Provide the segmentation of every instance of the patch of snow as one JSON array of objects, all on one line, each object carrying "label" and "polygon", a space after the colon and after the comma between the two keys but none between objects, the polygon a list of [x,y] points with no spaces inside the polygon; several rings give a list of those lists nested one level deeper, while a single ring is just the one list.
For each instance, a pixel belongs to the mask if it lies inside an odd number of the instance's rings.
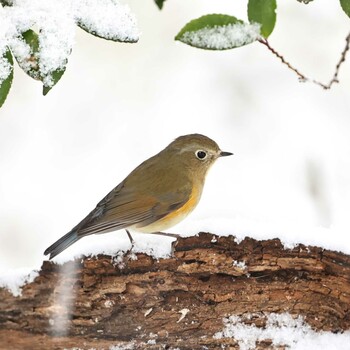
[{"label": "patch of snow", "polygon": [[295,319],[288,313],[277,314],[272,313],[267,316],[266,327],[262,328],[243,323],[241,317],[233,315],[223,320],[225,326],[222,332],[217,332],[213,337],[217,339],[226,338],[234,338],[238,343],[241,350],[252,350],[256,348],[256,342],[267,340],[271,340],[273,346],[279,346],[286,345],[289,349],[294,350],[317,349],[322,347],[330,350],[343,348],[343,344],[350,344],[350,332],[348,331],[341,334],[336,334],[324,331],[318,332],[313,331],[310,326],[304,321],[303,317],[300,316]]},{"label": "patch of snow", "polygon": [[233,266],[243,270],[247,268],[247,266],[245,262],[246,261],[240,261],[234,260],[233,262]]},{"label": "patch of snow", "polygon": [[191,31],[185,32],[181,38],[181,41],[187,44],[197,47],[209,49],[221,50],[239,47],[251,43],[257,40],[261,37],[260,30],[261,25],[256,23],[249,24],[245,23],[238,23],[234,24],[230,24],[223,26],[206,27],[196,31]]},{"label": "patch of snow", "polygon": [[130,343],[121,345],[110,346],[109,349],[110,350],[131,350],[135,349],[135,343],[133,342]]},{"label": "patch of snow", "polygon": [[[54,262],[60,264],[82,257],[82,255],[94,257],[100,254],[111,255],[115,264],[122,268],[124,265],[124,253],[128,251],[131,247],[130,242],[124,230],[98,235],[93,235],[83,238],[53,259]],[[171,242],[175,240],[175,238],[149,234],[137,233],[132,233],[133,237],[135,241],[135,245],[132,251],[129,255],[129,259],[133,259],[136,258],[135,253],[145,253],[157,259],[171,257]]]},{"label": "patch of snow", "polygon": [[115,304],[114,301],[110,300],[106,300],[104,303],[104,305],[106,308],[110,308],[111,307]]},{"label": "patch of snow", "polygon": [[7,48],[6,46],[0,46],[0,85],[1,85],[3,81],[7,79],[11,73],[12,70],[12,66],[7,58],[5,57],[4,56],[6,52]]},{"label": "patch of snow", "polygon": [[30,283],[39,275],[37,271],[26,268],[20,268],[16,269],[0,271],[0,287],[8,289],[14,296],[20,296],[22,292],[22,288],[25,284]]}]

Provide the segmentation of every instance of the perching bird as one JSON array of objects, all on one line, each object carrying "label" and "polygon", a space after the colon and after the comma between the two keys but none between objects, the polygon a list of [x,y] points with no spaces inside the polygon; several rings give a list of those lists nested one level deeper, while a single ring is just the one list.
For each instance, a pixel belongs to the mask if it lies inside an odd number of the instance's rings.
[{"label": "perching bird", "polygon": [[133,246],[133,240],[128,229],[146,233],[164,234],[160,231],[170,228],[184,219],[196,206],[200,199],[204,184],[206,175],[210,167],[219,157],[232,155],[232,153],[221,151],[217,143],[204,135],[196,134],[181,136],[176,139],[160,152],[142,163],[136,168],[116,187],[99,202],[94,210],[69,232],[58,240],[45,250],[44,255],[50,254],[51,259],[80,239],[87,235],[105,233],[116,230],[125,229]]}]

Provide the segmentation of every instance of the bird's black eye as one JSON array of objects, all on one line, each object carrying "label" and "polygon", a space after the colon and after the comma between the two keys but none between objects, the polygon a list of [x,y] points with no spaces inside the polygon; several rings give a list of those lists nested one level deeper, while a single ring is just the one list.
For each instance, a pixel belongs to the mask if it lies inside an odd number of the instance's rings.
[{"label": "bird's black eye", "polygon": [[198,150],[197,152],[196,150],[196,154],[195,152],[197,158],[201,160],[203,160],[207,157],[207,153],[206,152],[202,150]]}]

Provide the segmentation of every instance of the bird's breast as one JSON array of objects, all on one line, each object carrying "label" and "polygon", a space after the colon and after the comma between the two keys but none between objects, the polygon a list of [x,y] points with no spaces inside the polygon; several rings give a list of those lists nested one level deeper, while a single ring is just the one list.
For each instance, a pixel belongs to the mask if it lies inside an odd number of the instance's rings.
[{"label": "bird's breast", "polygon": [[143,227],[139,227],[135,230],[146,233],[160,232],[169,228],[177,224],[187,217],[194,209],[197,205],[200,199],[202,190],[199,188],[193,187],[191,194],[187,202],[182,206],[172,211],[168,214],[162,218],[156,221],[149,225]]}]

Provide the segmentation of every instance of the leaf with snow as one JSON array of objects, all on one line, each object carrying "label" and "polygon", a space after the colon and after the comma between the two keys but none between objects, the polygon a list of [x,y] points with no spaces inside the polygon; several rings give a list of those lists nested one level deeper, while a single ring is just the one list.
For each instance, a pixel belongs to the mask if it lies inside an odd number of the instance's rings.
[{"label": "leaf with snow", "polygon": [[109,40],[120,42],[125,42],[134,43],[138,41],[139,37],[135,16],[130,11],[129,6],[119,4],[119,2],[115,0],[80,0],[75,9],[75,15],[78,25],[87,32],[95,36]]},{"label": "leaf with snow", "polygon": [[260,25],[256,23],[248,24],[232,16],[220,14],[211,14],[209,15],[205,15],[186,24],[177,35],[175,39],[194,47],[210,50],[225,50],[234,48],[249,44],[259,39],[260,37]]},{"label": "leaf with snow", "polygon": [[49,82],[48,85],[44,83],[43,90],[43,94],[46,95],[51,89],[59,80],[62,76],[65,70],[65,66],[67,62],[67,58],[63,63],[60,63],[60,67],[55,70],[49,72],[49,79],[47,72],[41,72],[40,67],[43,67],[40,63],[41,51],[40,37],[37,33],[30,29],[25,32],[17,38],[12,41],[11,46],[15,57],[20,67],[32,78],[37,80]]},{"label": "leaf with snow", "polygon": [[276,21],[276,0],[248,0],[248,16],[250,23],[257,23],[261,24],[261,33],[264,38],[267,38],[272,32],[274,28]]},{"label": "leaf with snow", "polygon": [[41,80],[40,78],[38,58],[39,54],[39,39],[38,34],[32,30],[28,30],[12,41],[11,45],[14,57],[16,58],[18,64],[24,71],[27,74],[31,77],[37,80]]},{"label": "leaf with snow", "polygon": [[343,10],[349,18],[350,16],[350,0],[340,0],[340,4]]},{"label": "leaf with snow", "polygon": [[12,55],[9,49],[5,47],[3,54],[1,48],[0,49],[0,107],[1,107],[6,99],[12,84],[13,76],[13,60]]},{"label": "leaf with snow", "polygon": [[52,81],[52,85],[50,86],[43,86],[43,95],[46,96],[46,95],[59,80],[60,80],[64,73],[66,68],[64,66],[62,69],[58,69],[53,72],[52,73],[51,77]]}]

